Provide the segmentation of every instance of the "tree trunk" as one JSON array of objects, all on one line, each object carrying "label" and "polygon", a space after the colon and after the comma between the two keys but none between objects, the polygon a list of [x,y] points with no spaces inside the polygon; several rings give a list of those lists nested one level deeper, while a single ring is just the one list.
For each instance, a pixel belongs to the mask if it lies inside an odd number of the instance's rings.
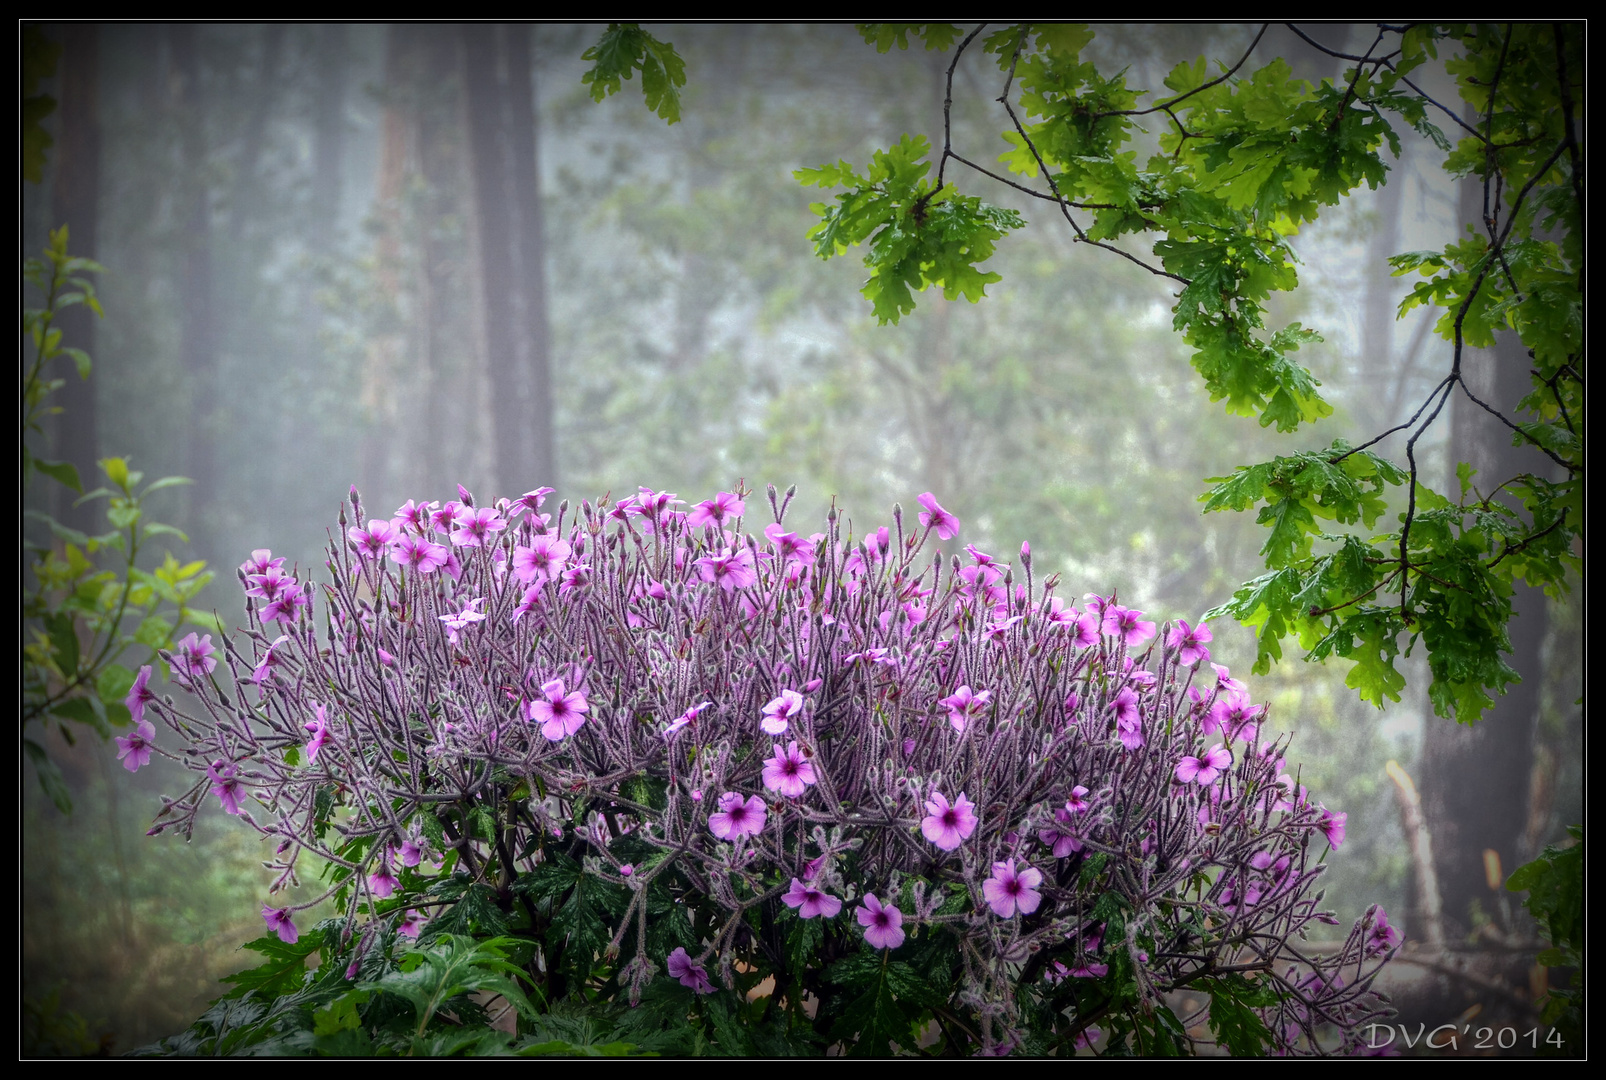
[{"label": "tree trunk", "polygon": [[466,102],[479,254],[484,346],[491,389],[490,421],[493,468],[497,482],[511,495],[514,488],[554,482],[555,470],[541,212],[536,158],[536,132],[528,28],[476,24],[463,28]]},{"label": "tree trunk", "polygon": [[[69,252],[74,255],[98,259],[101,136],[98,101],[99,28],[95,23],[73,22],[61,25],[62,55],[58,64],[60,96],[57,118],[52,204],[54,224],[69,226]],[[96,390],[102,379],[80,380],[70,361],[62,360],[53,375],[67,380],[55,403],[64,410],[57,418],[55,456],[75,464],[86,491],[98,486],[100,447]],[[83,305],[67,308],[55,320],[65,345],[83,349],[96,361],[95,313]],[[75,496],[66,489],[51,485],[58,501],[51,511],[58,520],[73,527],[93,532],[102,531],[101,506],[97,502],[74,507]]]},{"label": "tree trunk", "polygon": [[[1463,930],[1471,929],[1473,902],[1477,900],[1487,915],[1495,897],[1486,881],[1485,850],[1497,852],[1502,874],[1509,875],[1526,854],[1518,849],[1527,823],[1542,675],[1540,650],[1547,628],[1547,609],[1542,591],[1519,584],[1513,599],[1515,618],[1509,628],[1513,646],[1508,662],[1522,677],[1472,728],[1432,717],[1426,726],[1421,774],[1423,799],[1433,830],[1434,855],[1446,919]],[[1512,447],[1510,430],[1458,392],[1452,405],[1450,463],[1467,462],[1480,471],[1472,482],[1485,493],[1521,472],[1547,475],[1546,460],[1531,447]],[[1472,393],[1515,419],[1515,404],[1530,390],[1529,359],[1516,334],[1502,331],[1492,349],[1463,349],[1462,370]],[[1460,185],[1460,221],[1481,222],[1484,186],[1475,176]],[[1452,498],[1460,488],[1453,474],[1445,481]]]},{"label": "tree trunk", "polygon": [[181,23],[170,26],[172,109],[178,125],[182,175],[179,209],[183,219],[184,262],[181,277],[180,362],[190,389],[186,474],[194,481],[188,518],[192,541],[207,559],[214,559],[210,513],[218,498],[218,368],[211,240],[210,193],[205,179],[207,154],[195,25]]},{"label": "tree trunk", "polygon": [[317,28],[318,36],[316,47],[318,88],[313,149],[313,174],[310,214],[312,250],[320,254],[332,254],[342,194],[342,170],[345,128],[344,105],[346,68],[348,64],[347,27],[341,24],[328,24]]}]

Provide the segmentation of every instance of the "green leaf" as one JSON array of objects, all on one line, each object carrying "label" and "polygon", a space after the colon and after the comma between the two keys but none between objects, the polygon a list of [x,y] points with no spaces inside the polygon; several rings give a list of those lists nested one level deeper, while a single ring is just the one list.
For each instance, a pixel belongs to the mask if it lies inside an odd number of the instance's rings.
[{"label": "green leaf", "polygon": [[50,641],[57,666],[64,675],[71,678],[77,674],[80,660],[79,642],[75,623],[71,616],[59,613],[46,616],[43,621]]},{"label": "green leaf", "polygon": [[74,697],[58,703],[49,710],[51,714],[93,728],[103,739],[109,738],[111,734],[103,708],[98,698]]},{"label": "green leaf", "polygon": [[286,944],[275,935],[267,935],[246,943],[241,948],[262,954],[267,959],[257,967],[223,977],[221,981],[234,985],[224,999],[238,999],[254,991],[261,997],[274,998],[294,992],[303,986],[308,972],[307,959],[321,948],[323,932],[313,930],[300,935],[296,944]]},{"label": "green leaf", "polygon": [[87,381],[92,371],[92,363],[89,354],[81,349],[68,347],[61,350],[74,360],[79,377],[81,381]]},{"label": "green leaf", "polygon": [[643,76],[643,91],[648,108],[671,125],[680,119],[679,89],[686,83],[684,63],[670,43],[660,41],[633,23],[611,23],[597,43],[582,55],[583,60],[593,62],[593,66],[581,76],[582,85],[589,86],[592,99],[598,103],[620,90],[622,81],[630,79],[635,71],[640,70]]},{"label": "green leaf", "polygon": [[1249,983],[1243,976],[1235,974],[1205,981],[1204,987],[1210,996],[1209,1026],[1217,1041],[1235,1057],[1264,1057],[1266,1047],[1272,1044],[1272,1036],[1255,1010],[1276,1005],[1276,994],[1268,986]]},{"label": "green leaf", "polygon": [[125,458],[109,457],[100,460],[99,464],[109,479],[116,487],[126,490],[128,488],[130,472]]},{"label": "green leaf", "polygon": [[122,703],[131,689],[136,678],[135,673],[122,665],[115,663],[110,663],[105,666],[97,677],[96,692],[101,701],[107,704]]},{"label": "green leaf", "polygon": [[72,805],[70,794],[59,768],[49,757],[44,747],[30,738],[23,737],[23,748],[28,759],[34,764],[42,789],[61,813],[71,815]]},{"label": "green leaf", "polygon": [[51,477],[70,489],[81,494],[83,490],[80,478],[75,465],[65,461],[49,461],[33,458],[33,465],[39,472]]},{"label": "green leaf", "polygon": [[167,476],[153,482],[144,489],[143,495],[148,495],[153,492],[162,489],[175,486],[192,484],[194,482],[191,478],[180,476]]}]

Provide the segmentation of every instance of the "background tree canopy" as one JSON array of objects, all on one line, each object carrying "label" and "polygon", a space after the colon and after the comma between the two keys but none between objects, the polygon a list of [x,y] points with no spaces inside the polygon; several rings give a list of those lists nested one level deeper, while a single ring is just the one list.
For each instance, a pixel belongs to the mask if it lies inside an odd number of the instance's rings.
[{"label": "background tree canopy", "polygon": [[[23,151],[42,182],[24,187],[25,250],[65,221],[77,253],[97,260],[105,319],[63,323],[64,339],[97,358],[91,381],[66,380],[50,453],[88,475],[112,452],[154,475],[185,474],[174,555],[230,569],[257,547],[318,567],[325,524],[353,481],[375,509],[465,486],[512,495],[548,483],[573,500],[648,484],[700,500],[742,478],[799,485],[800,512],[819,517],[830,501],[868,520],[928,489],[967,521],[966,541],[999,552],[1030,538],[1038,571],[1191,622],[1215,608],[1216,658],[1248,672],[1351,833],[1328,892],[1346,919],[1378,898],[1420,939],[1427,919],[1384,764],[1397,758],[1421,789],[1448,938],[1518,940],[1527,931],[1486,881],[1486,851],[1509,873],[1581,820],[1581,616],[1576,593],[1582,539],[1582,25],[1017,27],[593,26],[76,25],[43,27],[62,55],[24,94],[56,101]],[[156,770],[112,784],[104,744],[64,745],[53,727],[50,746],[80,804],[64,819],[28,784],[24,840],[24,988],[102,1023],[122,1050],[172,1032],[197,1015],[263,888],[249,843],[223,834],[186,849],[141,837],[164,779]],[[196,603],[238,623],[235,594],[216,585]],[[94,511],[64,499],[42,508],[83,529]],[[1290,638],[1326,666],[1277,664]],[[173,904],[178,877],[207,883]]]}]

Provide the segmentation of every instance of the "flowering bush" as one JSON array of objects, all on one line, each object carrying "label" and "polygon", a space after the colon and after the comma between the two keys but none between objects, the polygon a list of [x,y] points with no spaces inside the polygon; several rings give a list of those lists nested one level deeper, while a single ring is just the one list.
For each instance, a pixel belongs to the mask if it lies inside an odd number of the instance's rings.
[{"label": "flowering bush", "polygon": [[[1209,654],[1206,626],[1159,627],[1115,599],[1090,595],[1080,609],[1034,578],[1028,545],[1015,565],[967,546],[965,559],[933,550],[961,526],[928,492],[915,526],[895,507],[892,523],[856,537],[832,509],[822,533],[791,532],[785,499],[768,489],[772,525],[746,533],[748,493],[739,489],[689,507],[661,491],[541,513],[549,488],[481,507],[462,489],[456,502],[403,505],[392,518],[367,520],[354,489],[320,589],[263,550],[241,567],[247,626],[233,641],[191,637],[164,657],[195,705],[131,693],[143,741],[195,773],[194,787],[165,805],[152,832],[187,831],[204,804],[221,805],[274,843],[272,895],[313,859],[345,915],[302,934],[295,907],[266,903],[263,953],[323,957],[318,974],[269,966],[235,978],[276,1005],[281,1048],[327,1049],[329,1010],[350,999],[346,1032],[378,1032],[383,1003],[478,939],[532,991],[496,974],[523,1017],[524,1049],[551,1045],[550,1018],[580,1011],[630,1045],[687,1053],[814,1053],[833,1043],[859,1053],[1188,1052],[1202,1034],[1237,1054],[1348,1052],[1386,1004],[1368,988],[1400,937],[1375,907],[1335,949],[1302,944],[1321,923],[1320,860],[1344,838],[1344,815],[1325,811],[1287,772],[1284,741],[1259,738],[1263,709]],[[1205,1004],[1198,1017],[1173,1013],[1183,987]]]}]

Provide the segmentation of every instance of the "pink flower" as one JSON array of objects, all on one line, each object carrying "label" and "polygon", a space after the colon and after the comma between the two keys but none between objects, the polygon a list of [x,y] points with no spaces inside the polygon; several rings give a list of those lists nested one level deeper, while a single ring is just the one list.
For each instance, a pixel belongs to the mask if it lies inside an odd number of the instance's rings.
[{"label": "pink flower", "polygon": [[797,742],[792,741],[784,752],[777,746],[773,757],[765,760],[762,774],[764,786],[769,790],[775,791],[788,798],[800,797],[808,785],[813,785],[817,779],[813,765],[799,749]]},{"label": "pink flower", "polygon": [[949,722],[957,732],[964,732],[971,717],[982,714],[991,698],[991,693],[987,690],[972,691],[969,685],[958,687],[955,693],[937,702],[948,711]]},{"label": "pink flower", "polygon": [[1337,850],[1344,840],[1346,833],[1347,813],[1330,811],[1324,807],[1322,811],[1322,821],[1319,827],[1327,839],[1332,849]]},{"label": "pink flower", "polygon": [[680,730],[695,721],[701,712],[712,706],[712,702],[706,701],[691,707],[677,719],[669,724],[662,733],[666,739],[672,736]]},{"label": "pink flower", "polygon": [[[148,764],[152,754],[155,732],[154,726],[147,720],[140,718],[135,722],[135,730],[127,736],[117,736],[115,740],[120,749],[117,757],[124,762],[124,766],[128,771],[133,772]],[[146,667],[143,671],[148,674],[150,669]]]},{"label": "pink flower", "polygon": [[729,792],[719,798],[719,811],[709,817],[709,828],[719,839],[732,840],[745,835],[759,835],[766,824],[767,812],[763,799],[756,795],[744,799],[739,793]]},{"label": "pink flower", "polygon": [[1370,923],[1366,938],[1366,950],[1369,956],[1377,956],[1386,953],[1399,945],[1403,939],[1401,932],[1389,924],[1385,911],[1379,906],[1375,906],[1367,912],[1366,922]]},{"label": "pink flower", "polygon": [[269,549],[255,549],[252,553],[251,557],[239,566],[240,571],[248,576],[264,573],[271,568],[282,567],[285,557],[273,558]]},{"label": "pink flower", "polygon": [[1195,782],[1202,786],[1212,784],[1223,770],[1231,764],[1232,756],[1223,744],[1217,743],[1201,758],[1190,756],[1183,757],[1175,770],[1176,779],[1183,783]]},{"label": "pink flower", "polygon": [[727,519],[739,518],[745,511],[745,502],[733,493],[721,492],[713,499],[697,504],[688,512],[687,523],[692,529],[707,524],[723,527]]},{"label": "pink flower", "polygon": [[[1044,845],[1050,847],[1055,858],[1064,858],[1084,847],[1084,841],[1077,831],[1074,815],[1082,811],[1071,810],[1072,803],[1067,802],[1066,806],[1055,810],[1055,823],[1053,828],[1038,831],[1038,838]],[[1076,789],[1085,792],[1084,788]]]},{"label": "pink flower", "polygon": [[197,634],[192,632],[178,642],[171,656],[172,669],[176,680],[188,687],[188,680],[197,679],[208,674],[215,669],[217,661],[211,654],[215,651],[209,634],[197,638]]},{"label": "pink flower", "polygon": [[329,740],[331,736],[327,724],[327,720],[324,705],[314,702],[315,719],[304,725],[304,729],[313,734],[307,745],[309,761],[316,761],[319,753]]},{"label": "pink flower", "polygon": [[789,564],[794,563],[807,565],[814,563],[814,545],[795,533],[783,531],[783,525],[776,523],[765,527],[764,534],[779,557]]},{"label": "pink flower", "polygon": [[1095,612],[1084,612],[1076,617],[1075,621],[1068,630],[1070,636],[1069,644],[1077,648],[1091,648],[1099,643],[1100,618]]},{"label": "pink flower", "polygon": [[541,689],[546,700],[536,699],[526,706],[526,719],[542,724],[542,735],[549,740],[555,742],[576,733],[585,723],[584,713],[589,710],[584,692],[578,689],[569,694],[562,679],[554,679],[542,685]]},{"label": "pink flower", "polygon": [[421,534],[429,523],[431,512],[439,505],[433,502],[420,504],[409,500],[393,514],[392,523],[397,529],[409,529]]},{"label": "pink flower", "polygon": [[1129,750],[1135,750],[1144,745],[1141,716],[1138,706],[1138,697],[1130,687],[1123,687],[1117,694],[1112,704],[1115,712],[1118,736],[1123,745]]},{"label": "pink flower", "polygon": [[1012,858],[1006,861],[994,863],[992,876],[983,882],[983,895],[996,916],[1007,919],[1018,911],[1022,914],[1030,914],[1036,910],[1041,901],[1041,894],[1036,890],[1043,880],[1042,873],[1029,865],[1018,871],[1015,866],[1016,861]]},{"label": "pink flower", "polygon": [[669,975],[677,979],[682,985],[692,989],[698,994],[705,994],[713,992],[714,988],[702,964],[693,961],[684,947],[679,947],[666,958],[666,967]]},{"label": "pink flower", "polygon": [[857,921],[866,928],[864,935],[866,942],[875,948],[897,949],[904,942],[905,934],[901,928],[903,917],[899,909],[889,904],[884,906],[874,894],[867,894],[856,913]]},{"label": "pink flower", "polygon": [[754,566],[752,552],[744,547],[733,551],[728,550],[719,555],[697,559],[694,564],[704,581],[717,582],[724,591],[731,591],[756,584],[758,579]]},{"label": "pink flower", "polygon": [[921,829],[925,838],[943,851],[953,851],[972,835],[978,823],[973,805],[962,791],[951,805],[941,792],[934,792],[924,805],[929,815],[922,820]]},{"label": "pink flower", "polygon": [[1196,627],[1192,627],[1184,620],[1179,620],[1166,639],[1166,647],[1179,649],[1179,661],[1182,665],[1191,667],[1201,661],[1209,659],[1209,651],[1204,644],[1214,639],[1207,625],[1202,623]]},{"label": "pink flower", "polygon": [[295,944],[298,939],[298,932],[293,922],[288,908],[273,909],[264,904],[261,912],[269,930],[276,932],[281,941],[286,944]]},{"label": "pink flower", "polygon": [[484,620],[486,616],[475,610],[485,600],[481,597],[468,601],[462,611],[437,617],[445,625],[449,642],[455,646],[459,641],[457,632]]},{"label": "pink flower", "polygon": [[417,536],[403,535],[390,546],[389,556],[392,562],[415,571],[420,574],[430,574],[447,565],[451,553],[445,546],[433,543]]},{"label": "pink flower", "polygon": [[1085,797],[1090,793],[1085,786],[1077,785],[1072,790],[1064,808],[1070,814],[1086,814],[1091,806]]},{"label": "pink flower", "polygon": [[917,516],[922,527],[936,530],[940,539],[947,540],[957,536],[961,527],[960,519],[940,506],[931,492],[920,494],[917,501],[924,508]]},{"label": "pink flower", "polygon": [[1264,710],[1262,707],[1253,705],[1247,692],[1230,690],[1219,694],[1202,723],[1202,730],[1206,735],[1222,732],[1230,739],[1242,738],[1253,741],[1258,732],[1258,721]]},{"label": "pink flower", "polygon": [[396,931],[401,935],[416,940],[419,936],[421,928],[428,920],[425,916],[416,909],[407,909]]},{"label": "pink flower", "polygon": [[400,883],[388,864],[388,860],[381,860],[376,870],[367,877],[368,884],[378,899],[388,899],[394,892]]},{"label": "pink flower", "polygon": [[146,705],[157,700],[156,694],[147,688],[152,672],[151,665],[143,665],[140,670],[125,700],[125,704],[130,711],[133,721],[137,724],[143,720]]},{"label": "pink flower", "polygon": [[842,900],[822,891],[813,884],[805,885],[794,877],[791,881],[791,888],[780,898],[787,906],[798,910],[801,918],[808,919],[823,915],[827,918],[833,918],[841,911]]},{"label": "pink flower", "polygon": [[464,512],[457,516],[455,525],[450,534],[451,541],[455,546],[466,547],[486,546],[491,537],[491,533],[505,529],[508,524],[493,507],[482,507],[475,509],[465,508]]},{"label": "pink flower", "polygon": [[1122,639],[1129,647],[1135,647],[1155,635],[1155,623],[1142,620],[1140,612],[1113,604],[1105,609],[1103,620],[1103,632],[1108,635]]},{"label": "pink flower", "polygon": [[384,553],[395,539],[397,530],[391,522],[377,519],[370,520],[366,529],[354,526],[348,529],[348,538],[364,560],[374,560]]},{"label": "pink flower", "polygon": [[566,561],[572,553],[571,545],[554,535],[536,536],[530,546],[518,546],[514,549],[512,566],[514,574],[525,583],[557,580]]},{"label": "pink flower", "polygon": [[226,760],[219,759],[208,768],[208,775],[212,782],[212,793],[218,797],[223,808],[228,814],[237,815],[241,812],[240,801],[244,794],[243,784],[238,778],[238,766]]},{"label": "pink flower", "polygon": [[786,731],[791,718],[800,714],[803,707],[803,697],[795,691],[783,689],[778,697],[774,698],[763,707],[762,713],[761,728],[767,733],[773,736],[779,736]]}]

